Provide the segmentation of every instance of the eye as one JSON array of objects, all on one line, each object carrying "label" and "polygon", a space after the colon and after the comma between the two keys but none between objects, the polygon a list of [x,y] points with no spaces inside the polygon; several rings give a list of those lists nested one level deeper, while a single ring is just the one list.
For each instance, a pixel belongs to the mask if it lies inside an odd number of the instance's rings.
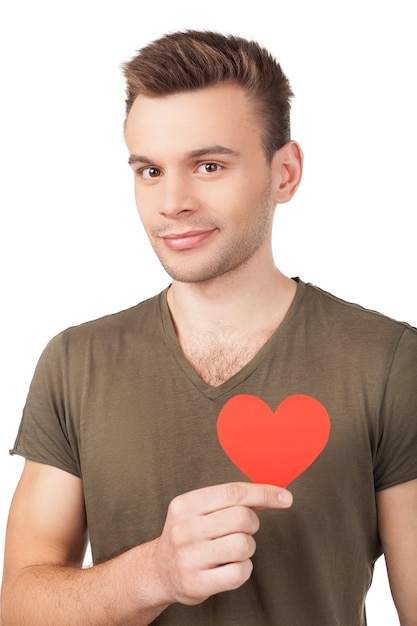
[{"label": "eye", "polygon": [[207,162],[202,164],[197,168],[197,171],[201,173],[205,173],[209,174],[219,172],[222,168],[222,166],[217,163],[211,162]]},{"label": "eye", "polygon": [[138,172],[140,176],[147,180],[159,177],[161,175],[161,171],[158,167],[149,166],[139,170]]}]

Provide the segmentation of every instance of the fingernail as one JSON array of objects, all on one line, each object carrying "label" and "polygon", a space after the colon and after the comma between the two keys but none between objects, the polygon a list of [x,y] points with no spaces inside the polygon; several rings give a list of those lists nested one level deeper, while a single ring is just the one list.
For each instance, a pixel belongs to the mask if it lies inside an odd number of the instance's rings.
[{"label": "fingernail", "polygon": [[291,493],[285,490],[282,491],[278,493],[278,500],[280,504],[284,505],[288,505],[292,504],[293,499]]}]

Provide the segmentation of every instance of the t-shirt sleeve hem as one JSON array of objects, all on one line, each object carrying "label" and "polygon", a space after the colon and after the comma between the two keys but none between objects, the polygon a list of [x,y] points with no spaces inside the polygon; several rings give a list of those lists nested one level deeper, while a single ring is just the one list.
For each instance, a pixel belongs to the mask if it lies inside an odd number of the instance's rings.
[{"label": "t-shirt sleeve hem", "polygon": [[56,461],[52,459],[46,459],[38,457],[38,456],[25,453],[15,448],[9,449],[9,454],[13,456],[16,455],[25,458],[26,460],[35,462],[51,466],[69,473],[78,478],[81,478],[80,473],[73,468],[62,463]]},{"label": "t-shirt sleeve hem", "polygon": [[377,487],[375,487],[375,492],[377,493],[386,489],[400,485],[417,479],[417,473],[414,474],[408,477],[406,477],[395,479],[386,483]]}]

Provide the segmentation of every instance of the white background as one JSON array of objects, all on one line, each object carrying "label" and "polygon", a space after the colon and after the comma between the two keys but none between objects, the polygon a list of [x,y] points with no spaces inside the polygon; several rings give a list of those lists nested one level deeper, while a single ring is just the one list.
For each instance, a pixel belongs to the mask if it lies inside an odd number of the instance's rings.
[{"label": "white background", "polygon": [[[296,0],[253,2],[145,2],[140,0],[49,2],[45,0],[3,0],[0,15],[1,75],[0,118],[0,192],[1,316],[0,473],[1,489],[0,534],[2,543],[9,501],[22,464],[20,459],[7,456],[16,434],[27,389],[40,351],[51,337],[65,327],[127,307],[161,290],[169,281],[154,258],[135,212],[131,175],[123,142],[124,86],[119,66],[141,46],[166,32],[186,28],[212,29],[257,39],[274,53],[291,79],[296,96],[293,108],[293,135],[305,150],[304,182],[292,202],[279,208],[273,237],[277,264],[285,273],[302,277],[340,296],[417,325],[417,300],[415,292],[416,242],[416,75],[417,43],[413,0],[349,0]],[[368,617],[370,626],[394,626],[398,623],[388,589],[383,559],[377,563],[375,581],[368,600]]]}]

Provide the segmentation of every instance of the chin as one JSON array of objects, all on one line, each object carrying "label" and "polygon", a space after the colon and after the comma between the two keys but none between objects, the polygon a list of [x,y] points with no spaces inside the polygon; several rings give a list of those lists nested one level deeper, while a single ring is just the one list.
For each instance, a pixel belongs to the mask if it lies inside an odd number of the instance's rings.
[{"label": "chin", "polygon": [[167,268],[164,269],[174,281],[182,283],[187,283],[191,284],[200,283],[206,282],[217,277],[214,275],[201,274],[190,272],[184,272],[180,273],[180,272],[173,271]]},{"label": "chin", "polygon": [[195,259],[186,256],[182,258],[180,263],[170,263],[165,255],[158,255],[159,260],[164,269],[173,280],[182,283],[205,283],[217,279],[224,279],[227,277],[235,276],[246,267],[248,262],[252,256],[246,250],[244,254],[221,254],[217,253],[217,262],[210,262],[209,258],[204,262],[197,263]]},{"label": "chin", "polygon": [[194,270],[188,269],[184,269],[184,271],[179,271],[178,268],[174,268],[166,266],[163,266],[165,270],[174,281],[182,283],[196,284],[199,283],[208,283],[215,280],[224,280],[236,276],[246,266],[246,262],[236,266],[230,267],[207,268],[198,270],[195,267]]},{"label": "chin", "polygon": [[198,266],[192,259],[183,258],[181,263],[169,263],[166,258],[159,256],[159,260],[166,273],[175,281],[183,283],[195,283],[204,282],[216,277],[217,273],[214,268]]}]

